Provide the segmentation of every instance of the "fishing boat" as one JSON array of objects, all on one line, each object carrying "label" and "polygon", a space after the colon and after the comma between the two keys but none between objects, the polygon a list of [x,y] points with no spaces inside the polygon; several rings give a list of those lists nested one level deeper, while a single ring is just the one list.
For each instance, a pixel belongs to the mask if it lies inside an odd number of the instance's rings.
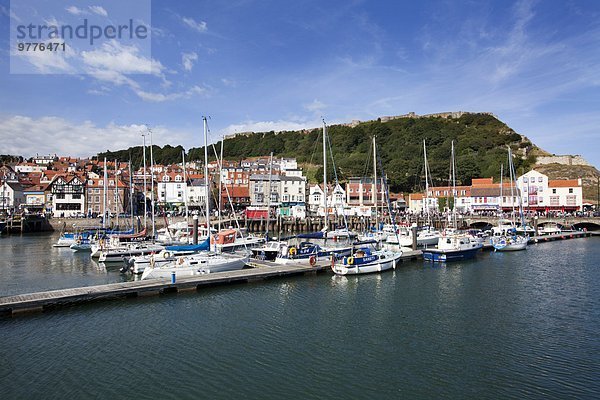
[{"label": "fishing boat", "polygon": [[[249,257],[249,252],[244,252],[244,254],[234,253],[229,254],[213,252],[202,252],[192,255],[179,257],[174,261],[165,265],[160,266],[151,260],[150,265],[146,267],[142,275],[141,279],[169,278],[175,278],[211,273],[242,269],[247,264]],[[203,117],[204,137],[204,157],[205,163],[204,172],[204,176],[208,177],[208,140],[207,135],[208,129],[206,117]],[[206,196],[205,210],[206,214],[206,226],[210,226],[210,210],[209,197]],[[234,230],[234,240],[236,233]]]},{"label": "fishing boat", "polygon": [[439,238],[437,248],[428,248],[423,250],[423,256],[424,260],[436,262],[445,262],[458,261],[472,258],[481,250],[483,246],[481,242],[471,235],[468,234],[452,233],[446,236],[444,234]]},{"label": "fishing boat", "polygon": [[261,246],[253,247],[250,250],[252,254],[251,258],[258,260],[265,261],[275,261],[278,256],[282,253],[287,246],[287,242],[279,241],[270,241],[265,243]]}]

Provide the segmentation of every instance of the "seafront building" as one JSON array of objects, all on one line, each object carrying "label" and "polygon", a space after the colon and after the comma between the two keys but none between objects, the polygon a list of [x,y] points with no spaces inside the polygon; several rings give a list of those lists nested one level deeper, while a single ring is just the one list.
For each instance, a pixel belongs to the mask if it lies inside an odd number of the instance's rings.
[{"label": "seafront building", "polygon": [[[519,208],[519,198],[525,211],[540,212],[558,211],[565,212],[583,211],[583,204],[582,183],[581,179],[567,180],[551,180],[545,175],[533,170],[519,177],[516,185],[509,182],[494,183],[492,178],[473,178],[471,186],[457,186],[455,194],[456,200],[456,211],[463,213],[480,213],[485,212],[496,213],[501,210],[505,212]],[[446,211],[449,207],[450,199],[453,195],[451,186],[430,188],[427,196],[423,193],[413,193],[409,195],[409,210],[414,213],[425,212],[427,203],[430,211]]]},{"label": "seafront building", "polygon": [[[107,161],[106,211],[104,209],[104,161],[52,156],[38,156],[30,161],[0,166],[0,211],[4,213],[19,211],[46,213],[54,217],[99,216],[105,211],[112,213],[130,213],[133,204],[133,213],[139,215],[145,204],[149,213],[153,196],[157,210],[183,212],[186,202],[190,210],[203,210],[207,195],[212,209],[220,205],[223,211],[243,212],[246,218],[266,218],[269,202],[272,216],[279,215],[300,218],[325,215],[372,216],[376,207],[386,213],[387,203],[383,198],[381,184],[370,177],[350,177],[346,183],[328,186],[326,211],[323,185],[307,185],[307,179],[294,158],[251,157],[238,161],[223,161],[223,167],[220,171],[216,162],[209,163],[209,177],[205,180],[202,164],[195,162],[187,163],[185,172],[181,164],[149,166],[132,171],[133,188],[129,187],[129,165],[123,162]],[[583,207],[582,179],[552,180],[534,169],[519,177],[515,185],[505,181],[501,186],[491,178],[473,178],[471,186],[456,186],[454,194],[450,186],[430,187],[427,193],[412,193],[406,196],[395,195],[394,207],[416,213],[448,210],[453,206],[460,213],[495,213],[501,210],[506,212],[518,207],[520,198],[525,210],[539,212],[557,211],[564,212],[582,211]]]}]

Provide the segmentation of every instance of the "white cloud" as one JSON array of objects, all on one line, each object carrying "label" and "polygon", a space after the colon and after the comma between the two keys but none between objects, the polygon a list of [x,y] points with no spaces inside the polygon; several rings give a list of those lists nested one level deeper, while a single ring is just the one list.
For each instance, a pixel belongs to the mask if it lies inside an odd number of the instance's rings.
[{"label": "white cloud", "polygon": [[[0,117],[0,140],[3,144],[3,152],[10,154],[23,155],[27,157],[37,154],[56,154],[86,157],[94,155],[102,151],[123,149],[133,146],[139,146],[142,142],[140,132],[145,131],[146,127],[140,124],[119,125],[111,122],[105,126],[97,126],[91,121],[76,123],[59,117],[49,116],[37,118],[18,115],[7,117]],[[186,143],[193,135],[185,131],[170,129],[164,126],[152,126],[154,144],[163,145],[168,143],[174,145]],[[32,138],[38,139],[32,145]]]},{"label": "white cloud", "polygon": [[249,120],[238,124],[232,124],[222,129],[221,134],[229,134],[247,132],[266,132],[273,131],[277,132],[284,131],[290,131],[306,129],[311,129],[319,126],[320,125],[318,121],[300,122],[281,120],[275,121],[253,121]]},{"label": "white cloud", "polygon": [[10,10],[3,6],[0,6],[0,13],[1,13],[18,22],[22,22],[21,18],[19,18],[10,8]]},{"label": "white cloud", "polygon": [[185,25],[199,32],[203,32],[207,31],[207,23],[203,21],[196,22],[193,18],[183,17],[182,17],[182,20]]},{"label": "white cloud", "polygon": [[44,74],[69,73],[75,73],[76,69],[67,61],[77,56],[77,55],[73,48],[67,44],[64,51],[31,51],[19,52],[15,50],[11,50],[11,57],[19,58],[23,59],[35,67],[37,73]]},{"label": "white cloud", "polygon": [[143,56],[139,54],[139,49],[134,45],[130,46],[124,45],[115,40],[111,40],[102,44],[101,48],[91,51],[82,51],[81,54],[83,61],[87,66],[93,69],[99,69],[117,72],[123,74],[147,74],[160,75],[165,69],[160,62]]},{"label": "white cloud", "polygon": [[89,9],[94,13],[102,16],[107,17],[108,15],[107,11],[102,7],[100,6],[89,6]]},{"label": "white cloud", "polygon": [[186,71],[191,71],[193,67],[194,61],[198,61],[198,56],[196,52],[193,52],[189,53],[182,53],[182,63]]},{"label": "white cloud", "polygon": [[184,99],[189,98],[195,95],[204,95],[208,94],[208,90],[205,88],[196,85],[191,88],[187,90],[182,92],[178,92],[166,93],[167,94],[152,92],[148,92],[138,89],[134,90],[137,95],[141,98],[146,101],[153,102],[159,102],[170,101],[180,99]]},{"label": "white cloud", "polygon": [[76,15],[80,15],[89,14],[88,12],[75,6],[70,6],[65,9],[65,10],[71,14]]},{"label": "white cloud", "polygon": [[237,87],[237,82],[234,80],[226,78],[222,78],[221,81],[225,86],[230,87]]},{"label": "white cloud", "polygon": [[314,99],[311,103],[303,105],[304,108],[309,111],[314,112],[319,112],[327,107],[327,105],[316,99]]}]

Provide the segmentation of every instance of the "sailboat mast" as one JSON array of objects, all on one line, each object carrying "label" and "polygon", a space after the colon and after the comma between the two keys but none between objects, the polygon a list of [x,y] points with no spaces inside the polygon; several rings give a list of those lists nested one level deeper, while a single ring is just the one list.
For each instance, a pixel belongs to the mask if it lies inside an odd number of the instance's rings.
[{"label": "sailboat mast", "polygon": [[327,231],[328,225],[328,217],[327,198],[328,194],[327,181],[327,166],[326,137],[327,133],[326,128],[326,124],[323,119],[323,183],[324,191],[323,189],[324,195],[324,225],[325,231]]},{"label": "sailboat mast", "polygon": [[116,160],[115,158],[115,170],[114,174],[115,190],[115,203],[116,223],[117,228],[119,225],[119,207],[118,186],[118,179],[117,174],[118,166],[117,168],[118,162],[117,158]]},{"label": "sailboat mast", "polygon": [[219,174],[220,178],[219,177],[218,204],[218,228],[220,231],[221,227],[222,218],[221,214],[222,204],[221,205],[222,199],[221,193],[222,191],[222,185],[223,163],[223,152],[225,136],[223,136],[221,141],[220,154],[220,158],[219,156],[220,161],[218,164],[220,168],[219,170]]},{"label": "sailboat mast", "polygon": [[152,132],[149,128],[150,134],[150,147],[151,175],[150,173],[151,181],[151,206],[152,218],[151,216],[152,224],[152,237],[154,240],[155,234],[155,209],[154,186],[154,172],[153,167],[154,169],[153,150],[153,137]]},{"label": "sailboat mast", "polygon": [[429,208],[428,191],[429,187],[428,180],[428,165],[426,149],[426,144],[425,139],[423,140],[424,156],[425,180],[425,205],[426,215],[428,220],[428,224],[430,224],[429,217]]},{"label": "sailboat mast", "polygon": [[456,209],[455,205],[456,199],[456,190],[455,169],[455,158],[454,141],[452,141],[451,144],[451,152],[452,158],[451,162],[452,162],[451,166],[452,174],[452,203],[453,201],[452,208],[452,214],[454,222],[454,228],[458,229],[457,225],[455,209]]},{"label": "sailboat mast", "polygon": [[508,147],[508,155],[509,161],[508,159],[509,167],[509,173],[511,185],[511,194],[512,216],[512,220],[514,226],[515,224],[515,217],[514,213],[515,209],[514,188],[513,184],[514,180],[513,175],[512,156],[510,147]]},{"label": "sailboat mast", "polygon": [[207,135],[207,119],[204,115],[203,117],[204,145],[204,159],[205,157],[204,167],[205,193],[206,222],[206,226],[209,238],[210,236],[210,214],[209,201],[210,203],[209,194],[209,187],[208,164],[208,150],[207,152],[208,147],[207,142],[208,142]]},{"label": "sailboat mast", "polygon": [[147,197],[146,199],[147,191],[147,180],[146,173],[147,175],[146,156],[146,145],[145,140],[146,134],[144,133],[142,134],[143,140],[143,169],[144,173],[143,178],[143,182],[144,188],[143,186],[144,210],[144,229],[148,228],[147,227]]},{"label": "sailboat mast", "polygon": [[272,171],[273,157],[273,153],[272,151],[270,155],[269,168],[269,174],[268,189],[267,196],[268,194],[267,207],[266,228],[265,237],[268,242],[269,239],[268,235],[269,233],[269,228],[271,203],[272,183]]},{"label": "sailboat mast", "polygon": [[379,226],[378,215],[378,203],[377,182],[376,153],[376,138],[377,137],[373,136],[373,172],[374,170],[373,186],[372,190],[373,192],[373,196],[375,207],[375,228],[377,231]]},{"label": "sailboat mast", "polygon": [[503,164],[501,164],[500,184],[500,196],[499,203],[500,213],[500,217],[502,217],[503,213],[502,205],[503,195]]},{"label": "sailboat mast", "polygon": [[107,160],[105,156],[104,161],[103,182],[103,213],[102,224],[103,228],[106,228],[107,223],[106,225],[107,213],[106,211],[107,205]]},{"label": "sailboat mast", "polygon": [[188,229],[189,217],[188,196],[187,188],[188,186],[188,181],[186,167],[185,154],[185,150],[182,150],[182,162],[183,166],[184,184],[184,202],[185,212],[186,230]]},{"label": "sailboat mast", "polygon": [[129,193],[131,221],[131,228],[135,227],[134,226],[133,205],[133,192],[132,175],[131,158],[129,161],[129,185],[130,193]]}]

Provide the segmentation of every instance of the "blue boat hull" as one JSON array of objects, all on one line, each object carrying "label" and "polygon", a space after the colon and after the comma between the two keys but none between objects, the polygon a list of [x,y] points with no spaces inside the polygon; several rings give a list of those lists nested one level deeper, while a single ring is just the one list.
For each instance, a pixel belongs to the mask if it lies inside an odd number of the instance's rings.
[{"label": "blue boat hull", "polygon": [[476,248],[469,249],[463,250],[459,250],[443,251],[435,249],[429,250],[423,250],[423,257],[426,261],[441,262],[446,262],[459,261],[474,258],[477,252],[481,250],[481,246]]}]

